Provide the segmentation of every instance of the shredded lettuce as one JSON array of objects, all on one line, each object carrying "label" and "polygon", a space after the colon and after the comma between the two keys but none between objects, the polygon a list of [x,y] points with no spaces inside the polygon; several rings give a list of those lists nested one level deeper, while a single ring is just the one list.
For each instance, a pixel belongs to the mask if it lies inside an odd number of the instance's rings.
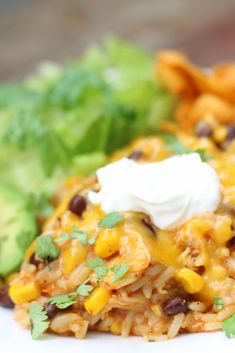
[{"label": "shredded lettuce", "polygon": [[62,179],[73,174],[91,174],[97,168],[106,163],[108,154],[125,145],[134,138],[140,135],[154,133],[166,119],[170,119],[175,103],[175,98],[168,93],[154,74],[154,56],[132,45],[111,37],[102,47],[93,46],[78,60],[61,66],[54,64],[46,64],[42,66],[39,73],[30,77],[23,83],[13,83],[6,85],[0,85],[0,117],[2,124],[0,134],[0,159],[1,177],[29,193],[51,194]]}]

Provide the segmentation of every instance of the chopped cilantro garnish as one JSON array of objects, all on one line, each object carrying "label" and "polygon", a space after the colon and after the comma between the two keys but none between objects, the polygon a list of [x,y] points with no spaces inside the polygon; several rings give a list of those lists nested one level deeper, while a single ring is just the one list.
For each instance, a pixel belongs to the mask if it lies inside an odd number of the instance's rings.
[{"label": "chopped cilantro garnish", "polygon": [[83,245],[87,245],[88,244],[87,233],[85,230],[78,229],[80,228],[76,226],[73,226],[73,233],[72,233],[74,238],[78,239]]},{"label": "chopped cilantro garnish", "polygon": [[77,298],[76,293],[71,293],[67,295],[63,295],[52,298],[47,302],[54,305],[58,308],[61,309],[65,309],[74,304],[75,303]]},{"label": "chopped cilantro garnish", "polygon": [[35,252],[38,257],[44,260],[46,260],[51,259],[49,260],[55,259],[57,258],[60,252],[60,250],[56,247],[52,241],[52,236],[49,234],[45,235],[43,235],[38,237],[36,240],[36,245]]},{"label": "chopped cilantro garnish", "polygon": [[106,275],[108,271],[108,269],[104,262],[101,258],[95,258],[86,262],[85,265],[86,266],[94,270],[96,274],[98,283],[99,282],[101,282]]},{"label": "chopped cilantro garnish", "polygon": [[129,268],[129,265],[126,263],[122,263],[121,265],[117,265],[117,264],[112,267],[111,270],[114,274],[112,280],[112,282],[115,282],[122,278],[127,272]]},{"label": "chopped cilantro garnish", "polygon": [[72,239],[72,233],[63,233],[55,239],[55,241],[56,243],[60,243],[64,241],[66,241]]},{"label": "chopped cilantro garnish", "polygon": [[102,281],[105,276],[106,276],[108,271],[107,267],[103,265],[104,266],[99,266],[94,269],[95,272],[97,277],[97,281],[100,282]]},{"label": "chopped cilantro garnish", "polygon": [[199,149],[193,150],[191,151],[199,154],[202,161],[205,162],[212,159],[213,158],[209,155],[207,153],[205,150],[206,149],[199,148]]},{"label": "chopped cilantro garnish", "polygon": [[171,134],[165,133],[164,134],[163,132],[162,137],[165,143],[166,147],[177,154],[191,153],[192,151],[191,149],[183,145],[179,139],[175,136]]},{"label": "chopped cilantro garnish", "polygon": [[124,220],[124,217],[118,213],[114,212],[107,214],[99,223],[99,227],[104,228],[111,228],[115,227],[118,223]]},{"label": "chopped cilantro garnish", "polygon": [[91,291],[93,290],[93,286],[86,284],[90,281],[90,277],[88,277],[77,289],[76,291],[71,293],[59,296],[49,299],[48,303],[55,305],[57,308],[61,309],[65,309],[76,303],[77,297],[80,296],[88,296]]},{"label": "chopped cilantro garnish", "polygon": [[94,269],[98,266],[100,266],[104,265],[104,260],[98,257],[97,258],[93,258],[85,263],[85,266],[90,267],[88,268]]},{"label": "chopped cilantro garnish", "polygon": [[83,244],[81,245],[86,245],[89,243],[90,245],[90,242],[87,237],[87,232],[84,230],[79,229],[77,226],[73,226],[73,232],[69,233],[64,233],[59,236],[55,241],[57,243],[61,243],[59,242],[66,241],[72,239],[77,239]]},{"label": "chopped cilantro garnish", "polygon": [[199,154],[202,161],[207,161],[212,158],[207,154],[205,150],[200,148],[195,150],[185,146],[182,143],[178,138],[178,137],[171,134],[165,133],[161,135],[165,143],[166,147],[177,154],[184,154],[197,153]]},{"label": "chopped cilantro garnish", "polygon": [[235,314],[234,314],[228,318],[223,322],[222,327],[222,331],[224,331],[226,336],[229,338],[234,338],[235,336]]},{"label": "chopped cilantro garnish", "polygon": [[88,296],[91,291],[93,290],[93,286],[86,284],[90,281],[90,277],[88,277],[86,281],[85,281],[78,287],[76,291],[77,295],[82,296]]},{"label": "chopped cilantro garnish", "polygon": [[219,310],[220,310],[224,307],[224,303],[222,299],[223,298],[218,297],[220,296],[216,296],[214,297],[214,301],[215,307]]},{"label": "chopped cilantro garnish", "polygon": [[46,312],[41,304],[37,303],[32,303],[29,308],[29,316],[32,328],[31,329],[32,338],[36,340],[37,339],[46,331],[49,326],[48,318]]}]

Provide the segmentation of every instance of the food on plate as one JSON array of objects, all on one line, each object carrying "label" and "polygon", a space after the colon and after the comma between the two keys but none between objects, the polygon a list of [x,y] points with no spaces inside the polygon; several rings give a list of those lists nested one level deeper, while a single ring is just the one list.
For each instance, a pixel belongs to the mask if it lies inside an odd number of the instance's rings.
[{"label": "food on plate", "polygon": [[[116,39],[109,39],[102,48],[91,47],[82,58],[62,66],[46,62],[40,69],[38,74],[28,78],[24,83],[0,84],[0,115],[1,121],[0,144],[0,186],[3,181],[7,191],[12,188],[19,197],[7,197],[7,217],[14,219],[14,225],[7,235],[15,245],[10,254],[7,243],[0,248],[0,275],[5,275],[17,269],[21,262],[22,256],[28,245],[37,234],[34,224],[37,218],[45,218],[50,214],[58,201],[53,196],[59,184],[66,178],[73,175],[88,175],[107,162],[107,155],[126,144],[134,137],[156,131],[163,121],[170,118],[176,99],[168,92],[154,75],[154,56],[140,49]],[[20,222],[15,200],[20,198],[25,205],[23,217],[29,218]],[[0,218],[0,240],[5,239],[5,220]],[[20,244],[14,240],[22,233]]]},{"label": "food on plate", "polygon": [[[224,65],[204,71],[196,67],[181,53],[169,51],[159,53],[156,67],[157,75],[165,86],[161,92],[172,103],[164,105],[168,109],[177,101],[174,120],[160,119],[157,113],[150,115],[158,95],[144,95],[141,86],[138,97],[132,97],[142,114],[148,112],[145,126],[137,120],[131,120],[129,127],[119,124],[123,111],[112,122],[114,130],[107,137],[105,145],[99,143],[101,129],[92,122],[84,136],[74,129],[67,136],[68,116],[57,125],[53,125],[55,112],[48,110],[47,114],[52,117],[52,130],[68,141],[75,144],[78,137],[81,155],[66,160],[74,173],[73,162],[79,158],[86,165],[87,152],[93,168],[98,167],[96,173],[86,178],[70,177],[54,197],[57,207],[46,220],[41,219],[41,234],[28,246],[20,272],[7,278],[8,287],[0,287],[0,303],[7,307],[15,306],[14,312],[16,320],[25,328],[30,328],[34,339],[40,338],[43,333],[47,332],[84,338],[88,331],[102,331],[125,337],[130,335],[141,336],[148,341],[166,340],[186,332],[207,332],[223,330],[228,338],[235,337],[235,242],[234,223],[235,201],[235,133],[233,88],[235,84],[234,78],[234,65]],[[1,193],[7,205],[2,231],[16,227],[19,237],[13,232],[8,241],[14,244],[13,250],[17,253],[19,243],[28,244],[28,238],[22,235],[30,232],[31,239],[35,236],[34,219],[23,196],[4,187]],[[132,91],[137,79],[145,70],[146,63],[141,54],[137,71],[126,77],[128,81],[119,81],[118,73],[108,70],[108,78],[116,86],[114,96],[121,105],[129,101]],[[93,51],[84,63],[103,69],[104,58],[101,52]],[[32,79],[28,86],[42,92],[54,78],[49,75],[42,79]],[[8,209],[12,197],[17,210],[26,220],[11,224]],[[119,45],[116,55],[121,55],[122,68],[130,67],[126,50]],[[65,94],[66,90],[59,80],[53,88],[58,94],[57,105]],[[104,153],[109,164],[97,166],[94,152]],[[67,81],[75,85],[83,80],[72,72]],[[9,271],[8,253],[4,253],[5,262],[1,265],[6,275]],[[115,139],[116,128],[122,136],[124,130],[128,134],[124,140]],[[152,136],[138,137],[140,132],[144,134],[153,131]],[[137,136],[129,146],[116,150]],[[137,124],[139,128],[136,133],[129,134]],[[87,146],[85,137],[92,142],[92,148]],[[90,109],[90,101],[85,101],[86,109]],[[24,148],[31,149],[32,145],[23,144]],[[67,97],[63,103],[63,110],[68,102]]]},{"label": "food on plate", "polygon": [[64,199],[44,225],[43,232],[28,249],[20,274],[11,282],[9,292],[11,299],[15,304],[15,318],[23,326],[32,330],[32,337],[37,340],[45,331],[63,335],[73,335],[78,338],[84,338],[88,330],[109,332],[125,337],[129,335],[143,336],[147,341],[154,341],[170,339],[181,333],[223,330],[229,338],[235,335],[235,308],[234,293],[235,283],[234,260],[234,169],[235,140],[230,140],[230,144],[218,145],[211,136],[198,137],[194,131],[186,132],[173,123],[168,123],[161,135],[137,139],[128,147],[113,154],[108,165],[97,170],[96,175],[80,182],[75,181],[68,194],[63,191]]}]

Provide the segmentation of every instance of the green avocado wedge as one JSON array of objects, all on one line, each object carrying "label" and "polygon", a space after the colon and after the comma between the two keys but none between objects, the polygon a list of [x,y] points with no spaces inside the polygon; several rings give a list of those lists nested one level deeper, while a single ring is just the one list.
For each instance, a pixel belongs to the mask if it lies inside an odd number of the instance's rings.
[{"label": "green avocado wedge", "polygon": [[34,213],[30,211],[28,204],[28,198],[23,194],[13,187],[2,181],[0,181],[0,275],[4,277],[13,272],[19,269],[23,259],[25,251],[37,234],[37,226]]}]

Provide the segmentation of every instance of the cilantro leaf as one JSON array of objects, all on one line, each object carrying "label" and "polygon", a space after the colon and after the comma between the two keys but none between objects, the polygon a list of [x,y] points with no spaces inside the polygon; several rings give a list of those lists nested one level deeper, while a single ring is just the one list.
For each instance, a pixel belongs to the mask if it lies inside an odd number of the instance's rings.
[{"label": "cilantro leaf", "polygon": [[57,308],[61,309],[65,309],[76,303],[77,297],[80,296],[84,296],[82,297],[88,296],[91,291],[93,290],[93,286],[86,284],[90,281],[90,277],[88,277],[76,290],[76,291],[71,293],[55,297],[48,300],[48,303],[51,304],[55,305]]},{"label": "cilantro leaf", "polygon": [[37,339],[46,331],[49,326],[49,322],[47,322],[48,318],[46,312],[41,304],[37,303],[32,303],[29,308],[29,316],[32,327],[31,331],[32,337],[32,338],[36,340]]},{"label": "cilantro leaf", "polygon": [[64,233],[57,237],[55,241],[56,243],[60,243],[60,242],[72,239],[78,239],[82,244],[83,245],[87,245],[89,242],[87,238],[87,234],[85,230],[82,230],[77,227],[78,226],[73,226],[73,232],[69,233]]},{"label": "cilantro leaf", "polygon": [[60,243],[64,241],[66,241],[72,239],[71,234],[72,233],[63,233],[55,239],[56,244],[57,243]]},{"label": "cilantro leaf", "polygon": [[93,258],[85,263],[85,266],[90,267],[88,268],[94,269],[98,266],[100,266],[104,265],[104,260],[98,257],[97,258]]},{"label": "cilantro leaf", "polygon": [[121,265],[117,265],[117,264],[112,267],[111,270],[114,274],[113,279],[112,277],[112,282],[115,282],[122,278],[127,272],[129,268],[129,265],[126,263],[122,263]]},{"label": "cilantro leaf", "polygon": [[172,134],[165,133],[161,135],[165,143],[166,147],[177,154],[183,154],[198,153],[200,156],[201,160],[205,162],[212,158],[206,153],[207,152],[203,149],[198,149],[194,150],[188,147],[184,146],[177,136],[172,135]]},{"label": "cilantro leaf", "polygon": [[216,296],[214,297],[214,301],[215,307],[219,310],[220,310],[224,307],[224,303],[222,299],[223,298],[218,297],[220,296]]},{"label": "cilantro leaf", "polygon": [[233,315],[226,319],[222,324],[222,331],[224,331],[226,336],[229,338],[234,338],[235,336],[235,314],[233,314]]},{"label": "cilantro leaf", "polygon": [[76,293],[77,295],[82,296],[88,296],[91,291],[93,290],[93,286],[86,284],[90,281],[90,277],[88,277],[86,281],[85,281],[77,288]]},{"label": "cilantro leaf", "polygon": [[53,243],[52,240],[52,236],[49,234],[45,235],[43,235],[39,236],[36,240],[36,245],[35,252],[38,257],[44,260],[52,259],[56,259],[59,255],[60,251]]},{"label": "cilantro leaf", "polygon": [[58,308],[61,309],[65,309],[76,303],[76,299],[77,297],[76,293],[71,293],[67,295],[63,295],[52,298],[47,302],[54,305]]},{"label": "cilantro leaf", "polygon": [[101,258],[95,258],[86,262],[85,265],[86,266],[94,270],[96,274],[98,283],[99,282],[101,282],[108,272],[108,269],[104,262]]},{"label": "cilantro leaf", "polygon": [[164,134],[163,132],[162,137],[165,143],[166,147],[177,154],[191,153],[192,150],[189,148],[184,146],[178,138],[178,137],[175,136],[171,134],[165,133]]},{"label": "cilantro leaf", "polygon": [[97,266],[94,270],[96,274],[97,278],[97,281],[100,282],[102,281],[105,276],[106,276],[108,272],[108,268],[107,267],[103,265],[104,266]]},{"label": "cilantro leaf", "polygon": [[212,159],[213,158],[209,155],[207,153],[205,150],[206,149],[198,148],[200,149],[196,149],[196,150],[192,152],[195,152],[199,154],[202,161],[205,162]]},{"label": "cilantro leaf", "polygon": [[124,220],[124,217],[118,213],[114,212],[108,214],[99,222],[98,226],[102,228],[111,228],[115,227],[118,223]]},{"label": "cilantro leaf", "polygon": [[73,231],[72,235],[74,239],[78,239],[83,244],[81,245],[86,245],[88,244],[87,233],[85,230],[78,229],[80,228],[76,226],[73,226]]}]

